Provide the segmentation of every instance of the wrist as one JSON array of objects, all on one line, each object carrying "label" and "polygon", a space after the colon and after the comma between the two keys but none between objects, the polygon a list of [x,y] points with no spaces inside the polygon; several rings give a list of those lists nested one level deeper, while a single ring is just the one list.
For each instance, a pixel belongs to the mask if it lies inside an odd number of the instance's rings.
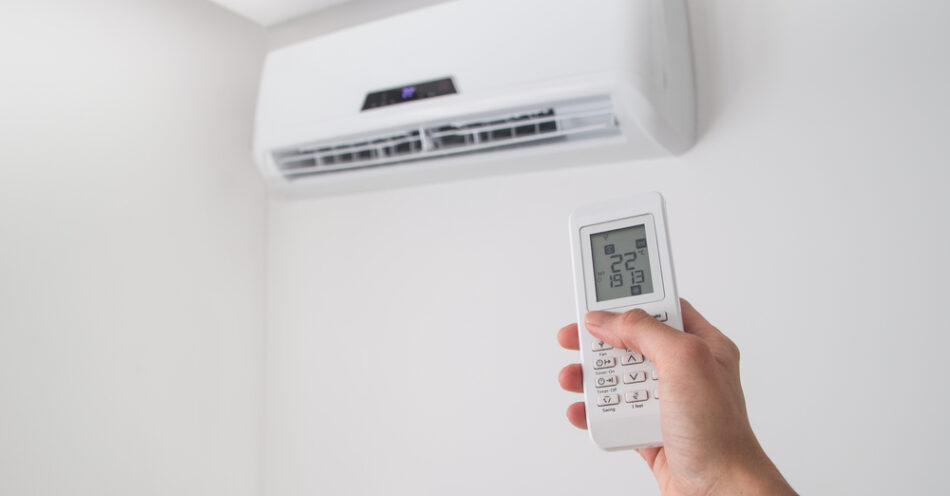
[{"label": "wrist", "polygon": [[740,460],[730,465],[708,494],[709,496],[718,495],[738,495],[797,496],[797,494],[791,487],[762,449],[757,446],[753,453],[749,453]]}]

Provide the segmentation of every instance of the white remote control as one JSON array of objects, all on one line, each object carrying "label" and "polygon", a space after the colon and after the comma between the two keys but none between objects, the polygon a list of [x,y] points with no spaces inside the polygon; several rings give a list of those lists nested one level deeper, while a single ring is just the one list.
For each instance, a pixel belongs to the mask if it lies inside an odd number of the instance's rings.
[{"label": "white remote control", "polygon": [[570,229],[578,326],[588,430],[594,443],[606,450],[645,448],[662,444],[659,415],[658,377],[652,363],[633,350],[615,349],[593,337],[584,326],[585,313],[596,310],[620,312],[641,308],[669,326],[682,330],[682,317],[675,282],[665,217],[664,201],[660,193],[648,193],[580,208],[571,215]]}]

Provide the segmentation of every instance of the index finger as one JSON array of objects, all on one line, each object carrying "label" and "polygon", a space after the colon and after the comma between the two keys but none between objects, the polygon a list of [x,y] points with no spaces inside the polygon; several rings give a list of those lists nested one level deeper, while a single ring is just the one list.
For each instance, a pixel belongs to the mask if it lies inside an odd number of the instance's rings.
[{"label": "index finger", "polygon": [[578,328],[576,323],[570,324],[559,330],[557,337],[558,341],[563,348],[570,350],[579,350],[579,345]]}]

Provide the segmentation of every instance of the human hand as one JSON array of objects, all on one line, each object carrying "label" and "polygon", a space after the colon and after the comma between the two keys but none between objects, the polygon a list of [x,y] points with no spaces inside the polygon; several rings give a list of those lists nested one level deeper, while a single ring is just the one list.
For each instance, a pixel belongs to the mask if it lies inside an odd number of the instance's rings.
[{"label": "human hand", "polygon": [[[685,332],[680,332],[657,321],[640,309],[621,314],[597,311],[586,314],[585,325],[592,335],[616,348],[627,348],[641,353],[655,363],[659,378],[660,412],[663,447],[638,450],[653,472],[663,495],[756,494],[795,494],[760,446],[750,426],[739,376],[739,350],[733,342],[707,321],[686,300],[681,300]],[[581,364],[571,364],[560,370],[559,381],[562,388],[572,392],[583,392]],[[565,349],[579,350],[577,323],[560,329],[558,340]],[[578,428],[586,429],[585,403],[578,402],[568,406],[567,419]]]}]

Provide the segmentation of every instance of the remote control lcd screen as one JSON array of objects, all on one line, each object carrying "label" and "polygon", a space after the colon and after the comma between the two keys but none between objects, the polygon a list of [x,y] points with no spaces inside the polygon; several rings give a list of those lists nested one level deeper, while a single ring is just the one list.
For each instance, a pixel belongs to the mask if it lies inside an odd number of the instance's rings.
[{"label": "remote control lcd screen", "polygon": [[599,233],[590,236],[597,302],[649,294],[654,291],[651,271],[647,237],[645,226],[641,224],[625,228]]}]

